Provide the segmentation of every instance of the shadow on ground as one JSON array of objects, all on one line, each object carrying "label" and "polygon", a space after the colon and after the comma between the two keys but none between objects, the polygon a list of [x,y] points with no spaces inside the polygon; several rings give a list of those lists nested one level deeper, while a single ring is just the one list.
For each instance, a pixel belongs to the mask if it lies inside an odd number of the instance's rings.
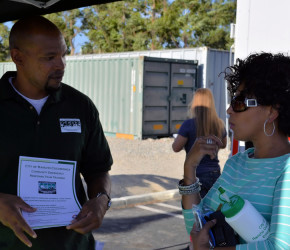
[{"label": "shadow on ground", "polygon": [[[163,220],[167,218],[169,218],[173,215],[161,214],[157,214],[153,215],[147,215],[141,216],[139,215],[135,217],[125,218],[127,217],[111,218],[107,218],[110,216],[106,215],[104,219],[102,227],[101,227],[95,231],[100,234],[116,233],[130,231],[140,227],[141,225],[145,226],[144,225],[152,223],[152,221],[156,221]],[[172,214],[181,215],[182,215],[181,211],[172,211]],[[182,220],[181,223],[183,223]]]},{"label": "shadow on ground", "polygon": [[177,184],[180,179],[170,178],[166,177],[157,175],[111,175],[112,185],[112,190],[111,194],[112,198],[118,198],[126,196],[146,194],[147,193],[159,192],[177,188]]}]

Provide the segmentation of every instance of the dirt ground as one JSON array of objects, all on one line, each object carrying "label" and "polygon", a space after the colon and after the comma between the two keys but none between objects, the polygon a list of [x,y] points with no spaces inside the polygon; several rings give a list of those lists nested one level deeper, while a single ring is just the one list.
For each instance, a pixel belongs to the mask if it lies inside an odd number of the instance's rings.
[{"label": "dirt ground", "polygon": [[[110,146],[111,152],[113,157],[114,163],[110,172],[112,179],[112,197],[118,197],[142,194],[150,192],[157,192],[177,188],[177,184],[178,180],[182,179],[183,173],[183,164],[185,157],[185,151],[177,153],[173,152],[171,146],[173,142],[173,138],[152,139],[138,140],[129,140],[110,137],[106,137]],[[220,150],[218,155],[222,169],[230,153],[229,149]]]}]

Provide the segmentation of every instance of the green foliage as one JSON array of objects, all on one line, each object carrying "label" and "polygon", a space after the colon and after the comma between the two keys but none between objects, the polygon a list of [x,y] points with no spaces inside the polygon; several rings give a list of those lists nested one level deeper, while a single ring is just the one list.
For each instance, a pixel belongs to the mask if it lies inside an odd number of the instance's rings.
[{"label": "green foliage", "polygon": [[6,25],[2,24],[0,24],[0,61],[6,61],[8,60],[10,56],[9,51],[9,38],[8,27]]},{"label": "green foliage", "polygon": [[204,0],[176,0],[175,3],[179,5],[183,11],[183,15],[180,16],[180,22],[182,25],[182,37],[185,47],[192,47],[207,46],[212,48],[223,49],[229,49],[229,48],[233,42],[229,37],[230,27],[230,23],[235,22],[236,10],[236,1],[216,0],[218,1]]},{"label": "green foliage", "polygon": [[[69,54],[73,55],[75,52],[75,45],[74,40],[77,35],[86,35],[89,40],[82,48],[82,54],[95,53],[116,52],[173,48],[209,46],[208,47],[219,49],[229,49],[233,42],[230,38],[229,34],[230,24],[235,22],[236,10],[236,0],[131,0],[99,5],[57,13],[50,14],[45,16],[57,25],[63,34],[67,44]],[[4,25],[0,23],[0,60],[5,60],[9,57],[8,48],[8,28]]]},{"label": "green foliage", "polygon": [[51,21],[56,24],[56,25],[60,30],[64,36],[68,49],[67,53],[72,55],[75,54],[75,49],[74,40],[77,35],[81,32],[80,28],[77,24],[77,21],[82,19],[82,13],[80,9],[73,9],[73,10],[56,13],[49,14],[44,16],[47,18]]},{"label": "green foliage", "polygon": [[82,30],[87,30],[86,34],[91,42],[85,44],[85,45],[82,49],[83,53],[119,52],[141,49],[147,49],[147,40],[146,19],[141,17],[141,13],[136,10],[133,10],[134,6],[131,2],[116,2],[114,3],[94,6],[84,9],[84,16]]},{"label": "green foliage", "polygon": [[206,46],[219,49],[228,49],[233,42],[229,36],[230,23],[235,22],[236,8],[236,0],[177,0],[173,1],[163,0],[131,0],[124,2],[118,2],[102,5],[93,6],[84,10],[84,20],[82,28],[86,33],[89,38],[90,42],[87,42],[83,48],[83,53],[98,53],[156,49]]}]

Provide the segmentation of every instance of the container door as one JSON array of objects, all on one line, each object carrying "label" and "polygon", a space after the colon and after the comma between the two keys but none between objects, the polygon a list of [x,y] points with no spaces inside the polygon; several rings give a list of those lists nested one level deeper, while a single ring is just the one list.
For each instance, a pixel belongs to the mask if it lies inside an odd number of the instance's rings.
[{"label": "container door", "polygon": [[177,64],[171,63],[171,86],[170,90],[171,92],[170,101],[171,99],[170,106],[170,134],[177,133],[183,121],[188,118],[188,106],[190,105],[194,92],[196,88],[196,78],[197,66],[192,64]]},{"label": "container door", "polygon": [[169,134],[169,103],[168,96],[169,98],[170,68],[170,63],[165,62],[161,62],[145,61],[144,63],[143,102],[143,135],[146,136],[160,136]]}]

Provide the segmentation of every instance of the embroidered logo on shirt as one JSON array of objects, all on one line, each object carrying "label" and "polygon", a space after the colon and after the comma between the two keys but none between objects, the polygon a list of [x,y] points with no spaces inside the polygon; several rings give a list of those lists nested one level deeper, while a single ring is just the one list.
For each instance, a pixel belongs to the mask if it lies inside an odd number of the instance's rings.
[{"label": "embroidered logo on shirt", "polygon": [[80,119],[61,118],[60,118],[60,122],[61,132],[64,133],[81,133],[81,124]]}]

